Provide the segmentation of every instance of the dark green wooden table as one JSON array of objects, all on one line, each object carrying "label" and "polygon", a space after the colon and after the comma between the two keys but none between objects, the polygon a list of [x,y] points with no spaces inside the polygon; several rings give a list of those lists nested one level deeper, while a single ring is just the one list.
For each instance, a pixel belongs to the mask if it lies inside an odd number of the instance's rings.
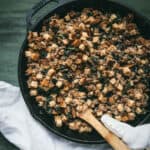
[{"label": "dark green wooden table", "polygon": [[[26,27],[25,19],[26,13],[33,5],[39,1],[40,0],[0,0],[0,57],[1,55],[0,62],[0,80],[2,80],[6,81],[15,85],[18,85],[17,72],[17,65],[19,50],[23,41],[25,37]],[[150,18],[150,0],[125,0],[127,1],[121,0],[115,0],[118,1],[122,1],[122,2],[130,5],[145,15]],[[15,150],[16,148],[10,144],[0,135],[0,150]]]}]

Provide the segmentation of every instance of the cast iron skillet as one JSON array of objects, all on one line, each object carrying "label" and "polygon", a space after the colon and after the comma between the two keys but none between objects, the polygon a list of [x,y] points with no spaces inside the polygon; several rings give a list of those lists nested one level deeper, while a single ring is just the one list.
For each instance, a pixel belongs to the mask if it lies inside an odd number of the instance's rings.
[{"label": "cast iron skillet", "polygon": [[[114,2],[105,0],[72,0],[68,1],[60,0],[56,2],[56,6],[49,10],[48,14],[47,14],[43,16],[34,24],[32,23],[32,19],[35,14],[42,8],[49,3],[50,3],[55,0],[43,0],[34,6],[27,16],[27,31],[31,30],[32,31],[40,31],[42,24],[43,20],[47,19],[47,18],[56,13],[63,17],[68,11],[72,10],[79,11],[86,7],[91,7],[93,8],[102,10],[106,12],[113,12],[118,13],[122,16],[126,15],[126,14],[130,13],[134,14],[135,18],[134,20],[137,24],[140,30],[144,37],[150,38],[150,21],[146,18],[132,9],[127,6]],[[94,130],[92,133],[88,133],[80,134],[71,130],[70,130],[66,127],[58,128],[56,127],[52,116],[48,115],[43,109],[39,108],[37,104],[34,99],[29,94],[29,90],[26,83],[27,79],[26,74],[25,76],[25,71],[27,67],[27,60],[25,57],[25,51],[27,47],[27,35],[26,38],[21,48],[19,57],[18,68],[18,74],[19,82],[24,99],[33,117],[46,127],[48,129],[54,133],[64,138],[68,139],[72,141],[89,144],[103,143],[105,142],[102,137],[100,137]],[[139,124],[142,124],[146,122],[150,119],[150,112],[146,113],[148,114],[142,115],[137,117],[135,121],[130,122],[128,123],[134,126],[135,126]],[[149,101],[149,105],[150,107],[150,103]]]}]

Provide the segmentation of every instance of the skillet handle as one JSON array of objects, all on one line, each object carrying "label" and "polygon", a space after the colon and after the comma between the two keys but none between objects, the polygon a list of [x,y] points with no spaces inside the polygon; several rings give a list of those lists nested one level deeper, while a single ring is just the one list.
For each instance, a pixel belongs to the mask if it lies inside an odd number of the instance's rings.
[{"label": "skillet handle", "polygon": [[41,9],[46,5],[51,2],[56,2],[58,5],[59,1],[60,0],[42,0],[39,2],[34,6],[32,8],[27,14],[26,19],[27,26],[27,30],[30,30],[32,27],[33,26],[32,21],[33,16]]}]

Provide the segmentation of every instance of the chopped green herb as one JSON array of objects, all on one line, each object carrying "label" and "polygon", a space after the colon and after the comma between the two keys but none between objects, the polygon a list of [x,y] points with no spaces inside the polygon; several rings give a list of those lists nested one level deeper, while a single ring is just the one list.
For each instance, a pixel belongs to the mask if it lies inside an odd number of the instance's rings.
[{"label": "chopped green herb", "polygon": [[43,50],[41,50],[40,53],[41,58],[45,58],[47,55],[47,51]]},{"label": "chopped green herb", "polygon": [[44,75],[46,75],[48,71],[48,69],[44,69],[40,72]]}]

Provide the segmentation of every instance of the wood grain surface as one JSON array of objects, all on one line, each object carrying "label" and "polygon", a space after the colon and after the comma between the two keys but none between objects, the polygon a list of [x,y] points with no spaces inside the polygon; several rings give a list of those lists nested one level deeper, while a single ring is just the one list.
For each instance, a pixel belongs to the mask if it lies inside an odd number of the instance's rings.
[{"label": "wood grain surface", "polygon": [[[39,1],[40,0],[0,0],[0,57],[1,55],[0,62],[0,80],[6,81],[13,84],[14,85],[18,85],[17,72],[17,70],[18,56],[20,48],[25,37],[26,29],[26,24],[25,19],[26,13],[33,5]],[[118,1],[131,5],[131,7],[133,7],[138,11],[150,18],[150,0],[125,0],[127,1],[119,0],[115,0],[113,1]],[[13,150],[17,149],[6,141],[3,136],[0,135],[0,150]]]}]

